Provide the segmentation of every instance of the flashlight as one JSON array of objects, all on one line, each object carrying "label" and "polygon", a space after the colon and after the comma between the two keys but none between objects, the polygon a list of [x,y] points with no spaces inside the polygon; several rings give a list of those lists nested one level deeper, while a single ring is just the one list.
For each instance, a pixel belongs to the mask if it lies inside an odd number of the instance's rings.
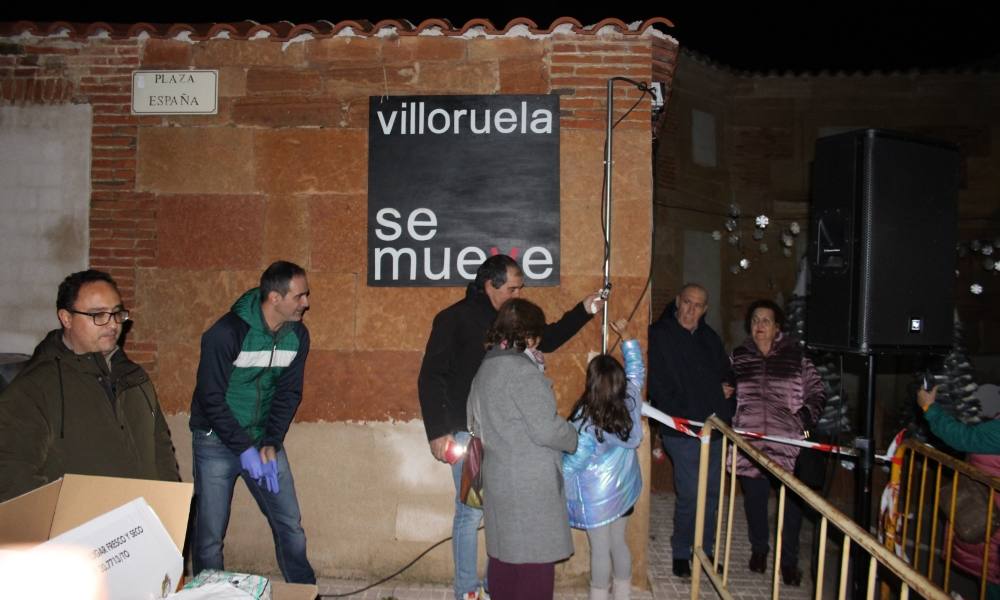
[{"label": "flashlight", "polygon": [[463,458],[466,450],[465,446],[461,445],[453,439],[448,441],[445,451],[445,456],[448,463],[454,464]]}]

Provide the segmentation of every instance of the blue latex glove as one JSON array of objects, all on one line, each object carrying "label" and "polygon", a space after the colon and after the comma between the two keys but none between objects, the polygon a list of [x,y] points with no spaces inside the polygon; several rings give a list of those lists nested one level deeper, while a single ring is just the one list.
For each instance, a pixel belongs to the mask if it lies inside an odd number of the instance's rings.
[{"label": "blue latex glove", "polygon": [[264,476],[264,487],[273,494],[277,495],[279,491],[277,462],[276,459],[263,464]]},{"label": "blue latex glove", "polygon": [[259,452],[256,447],[252,446],[244,450],[240,455],[240,459],[241,467],[249,473],[250,477],[259,483],[264,474],[264,467],[261,461]]}]

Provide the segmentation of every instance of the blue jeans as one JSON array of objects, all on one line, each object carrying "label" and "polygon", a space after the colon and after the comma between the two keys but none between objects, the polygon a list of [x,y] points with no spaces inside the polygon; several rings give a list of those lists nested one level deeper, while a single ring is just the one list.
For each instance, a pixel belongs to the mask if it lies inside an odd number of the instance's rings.
[{"label": "blue jeans", "polygon": [[206,568],[224,570],[223,544],[230,517],[232,496],[237,477],[241,477],[269,523],[274,541],[278,566],[288,583],[316,583],[315,575],[306,555],[306,538],[301,523],[301,516],[295,492],[293,477],[284,449],[277,452],[279,494],[273,494],[257,484],[241,467],[239,457],[224,445],[217,435],[193,430],[193,466],[196,509],[192,553],[193,567],[196,574]]},{"label": "blue jeans", "polygon": [[[478,529],[483,517],[483,511],[466,505],[460,500],[462,470],[465,458],[452,465],[453,477],[456,491],[455,498],[455,510],[452,535],[453,561],[455,569],[454,592],[457,600],[461,600],[466,592],[476,591],[479,585],[477,574],[478,558]],[[464,446],[469,442],[470,434],[464,431],[453,434],[456,441]]]},{"label": "blue jeans", "polygon": [[[687,436],[682,437],[665,434],[661,437],[664,448],[671,458],[673,465],[673,475],[676,498],[671,545],[674,560],[691,560],[694,540],[698,476],[701,444],[698,438]],[[703,546],[706,554],[712,554],[714,549],[720,473],[721,451],[721,438],[710,441],[710,466],[708,474],[708,485],[705,505],[706,511],[703,540]]]}]

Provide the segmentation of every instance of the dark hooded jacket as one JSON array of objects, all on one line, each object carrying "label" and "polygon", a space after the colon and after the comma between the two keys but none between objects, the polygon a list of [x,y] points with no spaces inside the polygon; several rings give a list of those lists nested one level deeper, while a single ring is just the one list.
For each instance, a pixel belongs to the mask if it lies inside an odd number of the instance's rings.
[{"label": "dark hooded jacket", "polygon": [[61,330],[53,330],[39,343],[26,367],[0,395],[0,500],[9,499],[57,479],[67,473],[172,481],[181,480],[169,432],[152,384],[146,372],[120,349],[111,354],[110,363],[99,353],[77,355],[64,345]]},{"label": "dark hooded jacket", "polygon": [[[671,416],[700,421],[714,414],[727,423],[731,422],[735,404],[734,400],[724,398],[722,383],[730,380],[730,362],[718,334],[705,322],[704,314],[693,331],[689,331],[678,323],[676,302],[672,301],[660,317],[649,329],[649,348],[647,393],[652,405]],[[686,434],[661,426],[662,435],[685,436]]]},{"label": "dark hooded jacket", "polygon": [[[434,319],[418,378],[418,389],[422,415],[428,441],[466,429],[466,406],[472,381],[486,354],[485,343],[487,333],[498,315],[487,295],[470,283],[465,298],[439,312]],[[553,352],[580,330],[592,318],[579,303],[557,322],[549,324],[544,329],[539,349],[544,352]]]}]

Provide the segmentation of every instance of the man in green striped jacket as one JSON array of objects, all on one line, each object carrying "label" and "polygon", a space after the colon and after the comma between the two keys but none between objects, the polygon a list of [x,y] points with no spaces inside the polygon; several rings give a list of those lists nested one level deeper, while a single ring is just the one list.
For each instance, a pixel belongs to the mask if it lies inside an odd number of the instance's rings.
[{"label": "man in green striped jacket", "polygon": [[229,518],[235,479],[241,477],[269,523],[275,541],[278,566],[289,583],[315,583],[315,575],[306,555],[306,541],[292,475],[282,443],[301,400],[305,362],[309,349],[309,332],[301,320],[309,305],[309,288],[304,269],[292,263],[278,260],[261,275],[260,286],[243,294],[228,312],[203,334],[197,380],[192,402],[190,424],[193,441],[195,497],[196,506],[193,551],[194,573],[208,568],[224,570],[223,541]]}]

